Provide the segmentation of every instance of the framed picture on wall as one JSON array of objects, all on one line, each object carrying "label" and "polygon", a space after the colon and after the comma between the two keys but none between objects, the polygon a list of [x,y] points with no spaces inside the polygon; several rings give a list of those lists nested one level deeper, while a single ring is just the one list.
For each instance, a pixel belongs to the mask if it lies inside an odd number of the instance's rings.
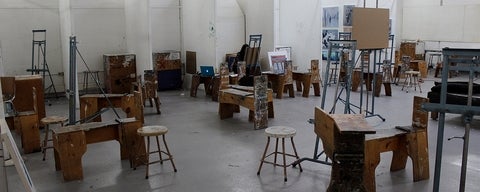
[{"label": "framed picture on wall", "polygon": [[344,5],[344,13],[343,22],[343,26],[352,26],[353,18],[352,19],[353,15],[353,8],[356,6],[352,5]]},{"label": "framed picture on wall", "polygon": [[322,32],[322,48],[327,49],[329,46],[329,40],[334,40],[338,39],[338,29],[324,29]]},{"label": "framed picture on wall", "polygon": [[339,8],[337,7],[325,7],[327,8],[323,8],[323,15],[322,22],[322,26],[326,28],[331,27],[338,27],[339,25]]}]

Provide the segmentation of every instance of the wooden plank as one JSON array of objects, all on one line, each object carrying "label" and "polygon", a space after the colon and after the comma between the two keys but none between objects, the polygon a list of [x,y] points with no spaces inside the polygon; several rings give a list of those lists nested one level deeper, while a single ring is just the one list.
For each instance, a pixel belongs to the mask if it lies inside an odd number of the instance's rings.
[{"label": "wooden plank", "polygon": [[[96,113],[96,112],[100,110],[98,107],[98,99],[93,97],[80,97],[80,111],[79,109],[80,115],[80,119],[84,119]],[[99,122],[101,121],[101,117],[99,116],[94,119],[92,121]]]},{"label": "wooden plank", "polygon": [[[173,51],[171,52],[170,52],[153,53],[153,60],[155,68],[158,71],[181,69],[180,51]],[[195,61],[195,66],[196,64],[196,59]],[[191,56],[192,55],[187,55],[187,56]]]},{"label": "wooden plank", "polygon": [[253,87],[249,86],[234,85],[230,85],[230,88],[244,91],[251,92],[253,93],[254,89]]},{"label": "wooden plank", "polygon": [[36,103],[38,114],[38,122],[40,125],[40,119],[46,116],[45,110],[44,95],[43,81],[41,75],[20,75],[15,77],[15,87],[16,91],[14,103],[15,107],[17,111],[31,111],[33,106],[32,91],[32,87],[36,87],[36,93],[37,105]]},{"label": "wooden plank", "polygon": [[37,191],[30,176],[26,166],[25,165],[23,159],[18,150],[18,148],[9,129],[6,121],[2,118],[1,120],[0,118],[0,131],[1,135],[0,140],[4,145],[3,146],[3,150],[5,150],[10,156],[15,166],[17,173],[19,176],[25,188],[25,191],[29,192],[33,192]]},{"label": "wooden plank", "polygon": [[117,141],[121,139],[120,136],[118,128],[119,124],[114,124],[116,125],[109,125],[87,130],[88,129],[84,129],[85,137],[86,144],[96,143],[114,140],[118,140]]},{"label": "wooden plank", "polygon": [[56,154],[55,157],[56,167],[60,167],[63,173],[64,181],[78,180],[83,179],[83,175],[82,162],[81,158],[86,151],[86,144],[85,133],[82,131],[76,131],[74,132],[70,132],[67,134],[54,134],[53,137],[54,149]]},{"label": "wooden plank", "polygon": [[192,74],[196,74],[197,70],[196,63],[196,52],[192,51],[186,51],[186,73]]},{"label": "wooden plank", "polygon": [[41,150],[40,139],[39,124],[37,123],[38,119],[37,115],[35,112],[34,114],[26,115],[21,115],[14,117],[14,124],[18,133],[20,134],[23,151],[26,154],[40,151]]},{"label": "wooden plank", "polygon": [[230,88],[232,89],[225,89],[220,91],[224,93],[229,93],[229,94],[241,96],[245,97],[249,96],[253,96],[254,93],[253,92],[249,92],[236,89]]},{"label": "wooden plank", "polygon": [[267,128],[268,126],[268,97],[267,76],[262,75],[260,76],[255,76],[254,79],[254,110],[255,114],[254,119],[254,128],[257,129]]},{"label": "wooden plank", "polygon": [[428,111],[423,109],[422,106],[424,103],[428,103],[430,99],[422,97],[414,96],[413,108],[412,119],[412,127],[417,130],[426,130],[428,126]]},{"label": "wooden plank", "polygon": [[[140,105],[142,99],[141,94],[132,94],[105,94],[107,95],[99,94],[88,94],[80,97],[80,118],[83,119],[89,116],[94,114],[103,108],[109,108],[111,104],[107,101],[107,97],[115,108],[121,108],[126,114],[128,118],[135,117],[143,122],[143,105],[144,104]],[[93,120],[97,122],[101,121],[101,117],[98,117]]]},{"label": "wooden plank", "polygon": [[86,130],[87,131],[91,129],[94,129],[112,125],[115,125],[119,123],[113,122],[91,122],[87,123],[74,125],[72,125],[61,127],[57,127],[51,128],[54,134],[61,134],[78,131],[82,131]]},{"label": "wooden plank", "polygon": [[41,148],[40,145],[39,120],[38,119],[37,97],[37,92],[35,87],[30,87],[30,94],[26,94],[33,100],[31,108],[27,111],[22,111],[17,114],[14,118],[14,123],[15,129],[19,133],[21,137],[22,147],[25,153],[30,153],[40,151]]},{"label": "wooden plank", "polygon": [[353,133],[360,133],[369,134],[374,133],[376,132],[374,128],[366,122],[365,118],[363,114],[331,114],[332,117],[336,123],[338,129],[339,129],[340,133],[344,133],[348,132]]},{"label": "wooden plank", "polygon": [[136,54],[104,54],[103,57],[105,73],[105,81],[104,81],[107,94],[108,93],[116,93],[120,94],[125,93],[130,93],[132,83],[137,81],[136,64]]},{"label": "wooden plank", "polygon": [[333,119],[330,115],[320,108],[319,107],[315,107],[315,122],[314,131],[317,135],[321,139],[323,148],[327,156],[331,159],[333,159],[333,152],[335,151],[334,142],[334,135],[335,123]]},{"label": "wooden plank", "polygon": [[122,149],[122,155],[122,159],[124,159],[125,155],[130,159],[130,163],[131,167],[136,167],[142,164],[147,161],[145,153],[146,153],[145,144],[144,138],[138,135],[137,131],[143,124],[139,121],[123,121],[120,129],[122,130],[121,135],[122,140],[120,142]]}]

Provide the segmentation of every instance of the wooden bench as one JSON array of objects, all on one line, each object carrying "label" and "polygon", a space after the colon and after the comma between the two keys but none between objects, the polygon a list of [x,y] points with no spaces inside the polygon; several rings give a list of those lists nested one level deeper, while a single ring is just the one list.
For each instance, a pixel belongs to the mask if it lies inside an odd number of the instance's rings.
[{"label": "wooden bench", "polygon": [[[224,119],[233,117],[233,113],[237,111],[239,105],[249,109],[249,121],[254,121],[255,128],[264,128],[268,127],[268,118],[274,118],[273,99],[273,93],[271,89],[266,89],[266,84],[265,86],[266,93],[263,99],[261,95],[255,95],[253,87],[237,86],[231,86],[231,88],[219,90],[219,114],[221,119]],[[262,99],[266,100],[264,104],[261,103],[257,104],[255,103]],[[263,107],[268,109],[261,108]],[[257,108],[256,106],[260,106]]]},{"label": "wooden bench", "polygon": [[66,181],[83,179],[82,161],[82,157],[87,148],[87,144],[113,140],[116,140],[120,143],[121,159],[130,159],[130,166],[136,166],[146,162],[145,154],[145,144],[143,138],[137,134],[137,129],[142,128],[142,123],[134,118],[129,118],[125,119],[120,119],[119,122],[92,122],[83,124],[52,128],[53,136],[53,142],[55,158],[55,166],[57,171],[62,169],[64,180]]},{"label": "wooden bench", "polygon": [[193,74],[191,84],[190,95],[191,97],[195,97],[197,96],[197,92],[199,85],[203,83],[204,85],[206,95],[211,95],[212,93],[212,89],[213,77],[211,76],[203,76],[199,74]]},{"label": "wooden bench", "polygon": [[[141,94],[138,92],[134,92],[134,94],[86,94],[80,97],[80,118],[84,119],[93,115],[99,111],[103,108],[111,107],[108,101],[109,100],[114,107],[121,108],[126,114],[127,118],[134,117],[144,123],[143,108],[143,103]],[[96,122],[101,122],[101,116],[99,116],[95,118],[92,120]]]},{"label": "wooden bench", "polygon": [[[357,190],[364,191],[376,191],[375,174],[375,170],[380,161],[380,153],[392,151],[393,155],[390,170],[397,171],[405,168],[407,160],[407,156],[411,158],[413,167],[413,180],[417,181],[429,179],[428,136],[427,138],[428,112],[421,109],[421,105],[429,100],[421,97],[414,97],[412,120],[411,126],[399,127],[396,129],[387,129],[377,130],[375,134],[369,134],[361,138],[359,134],[354,137],[342,134],[342,130],[338,131],[336,127],[342,119],[355,118],[360,115],[340,114],[329,115],[319,108],[315,108],[315,133],[321,138],[324,150],[327,156],[333,160],[334,164],[332,171],[330,186],[334,192],[336,189],[343,189],[339,191],[353,191]],[[356,166],[360,165],[364,167],[361,171],[351,166],[352,161],[347,162],[343,162],[338,154],[343,153],[345,149],[340,147],[351,146],[359,139],[364,142],[359,144],[355,147],[350,147],[346,149],[357,155],[347,155],[344,157],[357,157],[357,161]],[[357,123],[353,126],[362,127],[361,123]],[[339,166],[335,167],[335,162],[340,162]],[[348,122],[352,123],[352,119],[344,122]],[[363,185],[359,184],[359,180],[363,182]],[[358,150],[363,152],[361,156]]]},{"label": "wooden bench", "polygon": [[14,126],[15,131],[20,135],[21,139],[21,145],[25,154],[41,151],[40,138],[39,123],[39,119],[38,121],[39,115],[37,105],[38,101],[37,100],[37,91],[35,87],[30,87],[31,94],[24,94],[29,95],[33,98],[33,102],[31,108],[31,109],[23,111],[17,111],[17,115],[13,116]]},{"label": "wooden bench", "polygon": [[314,89],[314,95],[316,96],[320,96],[320,81],[321,83],[320,77],[318,65],[319,65],[319,61],[317,60],[311,60],[311,68],[309,72],[305,72],[293,71],[292,74],[292,79],[296,81],[296,85],[297,91],[302,91],[302,86],[303,84],[303,89],[302,96],[304,97],[308,97],[309,95],[310,89],[310,85],[312,85]]}]

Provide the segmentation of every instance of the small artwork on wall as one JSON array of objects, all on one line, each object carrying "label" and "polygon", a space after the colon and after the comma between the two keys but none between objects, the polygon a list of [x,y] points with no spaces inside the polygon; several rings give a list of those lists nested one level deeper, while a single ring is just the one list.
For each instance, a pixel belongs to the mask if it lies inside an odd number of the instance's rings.
[{"label": "small artwork on wall", "polygon": [[338,29],[324,29],[322,32],[322,48],[328,48],[329,46],[329,40],[334,40],[338,39]]},{"label": "small artwork on wall", "polygon": [[353,18],[352,20],[353,14],[353,8],[356,6],[352,5],[344,5],[344,10],[343,25],[346,26],[352,26],[352,24]]},{"label": "small artwork on wall", "polygon": [[389,30],[388,28],[389,32],[389,35],[393,34],[392,33],[392,19],[389,19]]},{"label": "small artwork on wall", "polygon": [[322,26],[327,28],[330,27],[338,27],[339,19],[339,8],[337,7],[326,7],[328,8],[323,8],[323,13]]}]

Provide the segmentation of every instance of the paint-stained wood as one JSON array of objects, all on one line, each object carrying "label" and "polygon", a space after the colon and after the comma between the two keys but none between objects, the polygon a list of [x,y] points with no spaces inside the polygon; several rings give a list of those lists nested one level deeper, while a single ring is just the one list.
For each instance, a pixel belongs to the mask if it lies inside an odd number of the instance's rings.
[{"label": "paint-stained wood", "polygon": [[[256,129],[267,128],[268,126],[268,87],[267,77],[265,76],[255,76],[254,79],[254,128]],[[291,83],[292,87],[291,91],[293,92],[293,83],[292,85]]]},{"label": "paint-stained wood", "polygon": [[37,104],[38,104],[37,97],[38,93],[36,87],[30,87],[30,94],[24,94],[29,96],[32,100],[32,104],[29,109],[25,111],[21,111],[17,110],[17,114],[14,118],[14,126],[17,133],[21,136],[21,140],[23,151],[26,154],[34,152],[37,152],[41,150],[40,139],[39,122],[38,117],[39,119]]},{"label": "paint-stained wood", "polygon": [[104,81],[107,94],[108,93],[112,93],[121,94],[130,92],[132,83],[137,82],[136,63],[136,54],[104,54],[103,56],[105,76],[105,81]]},{"label": "paint-stained wood", "polygon": [[20,75],[15,77],[15,98],[13,102],[17,111],[28,111],[32,110],[33,102],[31,95],[32,87],[35,87],[36,91],[36,96],[37,104],[36,104],[38,116],[38,123],[40,124],[39,120],[46,116],[45,109],[44,95],[43,80],[41,75]]},{"label": "paint-stained wood", "polygon": [[[219,115],[221,119],[229,118],[233,117],[233,113],[237,111],[237,106],[242,106],[249,109],[249,120],[254,122],[254,128],[266,128],[264,122],[259,119],[272,118],[274,117],[273,102],[273,94],[271,89],[267,89],[266,83],[263,88],[265,92],[264,94],[256,92],[256,88],[251,87],[239,86],[231,86],[231,88],[220,90],[219,95]],[[266,78],[262,76],[263,80],[266,82]]]},{"label": "paint-stained wood", "polygon": [[83,179],[83,175],[81,159],[86,150],[86,145],[88,144],[114,140],[120,141],[120,149],[121,159],[130,159],[132,165],[134,164],[139,165],[147,159],[138,155],[145,151],[144,143],[142,138],[136,134],[136,130],[142,126],[142,123],[134,118],[120,119],[119,122],[96,122],[52,128],[55,154],[55,161],[57,170],[62,170],[64,178],[66,181]]},{"label": "paint-stained wood", "polygon": [[[126,114],[127,118],[135,117],[143,122],[143,107],[139,105],[142,101],[141,94],[105,94],[107,95],[99,94],[87,94],[80,97],[80,118],[83,119],[90,116],[94,114],[103,108],[107,108],[110,107],[110,103],[116,108],[121,108]],[[97,122],[101,121],[101,117],[98,117],[93,120]]]},{"label": "paint-stained wood", "polygon": [[380,161],[380,154],[383,152],[393,151],[393,155],[390,170],[395,171],[405,169],[408,157],[411,157],[413,168],[413,181],[418,181],[428,179],[429,175],[428,140],[427,134],[428,120],[428,112],[421,109],[421,105],[429,100],[415,95],[414,100],[412,118],[412,124],[407,126],[398,127],[397,129],[378,129],[375,134],[368,134],[364,136],[364,133],[372,133],[372,129],[366,123],[361,115],[339,114],[330,115],[319,108],[315,108],[315,132],[321,139],[325,153],[329,158],[333,159],[333,164],[330,185],[328,191],[376,191],[375,170]]}]

